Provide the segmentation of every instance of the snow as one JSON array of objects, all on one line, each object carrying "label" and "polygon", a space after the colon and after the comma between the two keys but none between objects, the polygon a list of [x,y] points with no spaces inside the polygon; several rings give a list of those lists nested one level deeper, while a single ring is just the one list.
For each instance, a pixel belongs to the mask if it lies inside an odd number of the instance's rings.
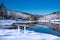
[{"label": "snow", "polygon": [[0,20],[0,26],[3,25],[11,25],[16,21],[14,20]]},{"label": "snow", "polygon": [[18,35],[18,30],[16,29],[0,29],[0,40],[57,40],[58,39],[59,40],[60,38],[56,36],[49,34],[42,33],[38,33],[33,31],[29,31],[27,29],[25,34],[24,31],[24,30],[19,29],[21,30],[19,34],[21,35]]}]

